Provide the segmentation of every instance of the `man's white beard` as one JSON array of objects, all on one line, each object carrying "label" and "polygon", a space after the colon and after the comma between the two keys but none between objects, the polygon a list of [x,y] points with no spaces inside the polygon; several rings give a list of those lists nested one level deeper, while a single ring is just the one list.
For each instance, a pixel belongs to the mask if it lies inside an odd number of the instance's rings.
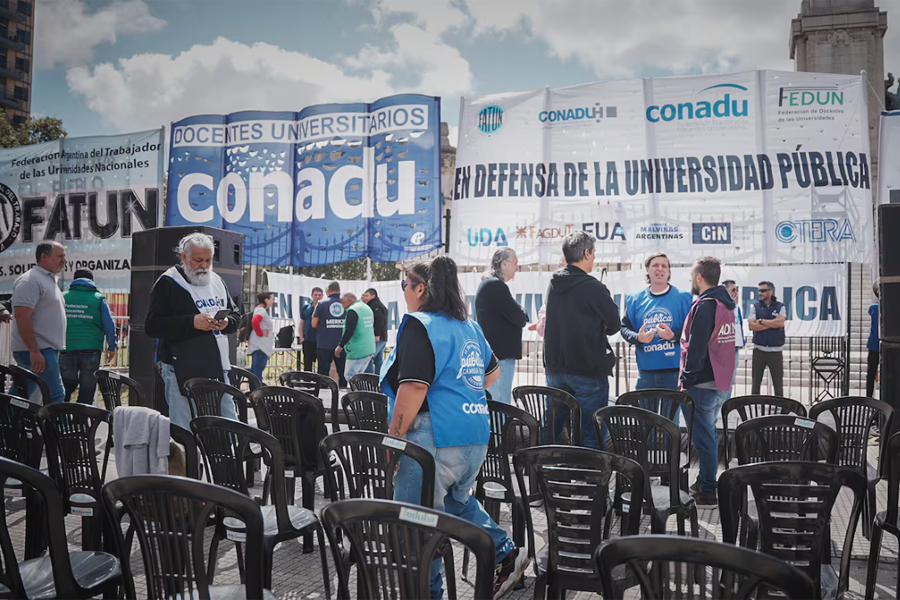
[{"label": "man's white beard", "polygon": [[211,282],[212,268],[206,269],[197,269],[196,271],[192,271],[188,265],[182,265],[185,276],[188,281],[191,285],[202,287],[208,286]]}]

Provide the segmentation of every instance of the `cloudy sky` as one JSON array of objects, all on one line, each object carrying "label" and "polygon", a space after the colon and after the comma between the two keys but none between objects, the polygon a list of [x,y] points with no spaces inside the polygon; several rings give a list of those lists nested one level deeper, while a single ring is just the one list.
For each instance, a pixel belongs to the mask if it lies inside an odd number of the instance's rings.
[{"label": "cloudy sky", "polygon": [[[33,113],[60,117],[71,135],[104,134],[154,128],[193,114],[255,110],[296,110],[312,104],[371,100],[403,91],[442,96],[442,120],[457,124],[460,97],[551,86],[556,87],[607,79],[724,72],[756,68],[793,69],[788,46],[790,21],[800,10],[799,0],[290,0],[37,0]],[[900,0],[875,0],[895,21],[885,40],[886,67],[900,74]]]}]

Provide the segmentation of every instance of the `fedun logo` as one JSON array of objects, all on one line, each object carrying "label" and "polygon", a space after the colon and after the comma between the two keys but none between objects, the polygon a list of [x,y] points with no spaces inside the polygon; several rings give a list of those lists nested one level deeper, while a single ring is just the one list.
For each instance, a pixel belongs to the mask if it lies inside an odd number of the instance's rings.
[{"label": "fedun logo", "polygon": [[21,225],[21,208],[17,197],[13,191],[7,186],[0,182],[0,253],[9,248],[18,238]]},{"label": "fedun logo", "polygon": [[[687,120],[717,118],[744,117],[748,116],[748,99],[732,99],[730,93],[725,93],[723,98],[714,102],[706,101],[688,102],[676,104],[656,105],[648,107],[646,113],[647,120],[655,123],[660,121]],[[721,88],[730,88],[746,92],[748,91],[747,87],[731,83],[725,83],[706,88],[699,93],[711,90],[717,90]]]},{"label": "fedun logo", "polygon": [[484,376],[485,366],[480,345],[476,340],[468,339],[464,344],[460,354],[460,369],[456,379],[462,378],[466,386],[473,390],[481,392],[484,388]]},{"label": "fedun logo", "polygon": [[497,105],[491,105],[483,108],[478,115],[478,129],[481,133],[489,135],[496,133],[503,127],[503,121],[504,109]]},{"label": "fedun logo", "polygon": [[848,219],[840,221],[833,219],[811,219],[798,221],[781,221],[776,227],[776,238],[783,243],[791,243],[796,241],[814,243],[837,242],[848,240],[855,242],[855,236]]},{"label": "fedun logo", "polygon": [[719,222],[715,223],[692,223],[692,244],[721,244],[726,245],[732,243],[732,236],[731,223],[725,222]]},{"label": "fedun logo", "polygon": [[843,92],[837,92],[838,86],[801,87],[783,87],[779,89],[779,99],[778,106],[783,106],[798,107],[816,105],[838,105],[842,106],[844,102],[844,97]]}]

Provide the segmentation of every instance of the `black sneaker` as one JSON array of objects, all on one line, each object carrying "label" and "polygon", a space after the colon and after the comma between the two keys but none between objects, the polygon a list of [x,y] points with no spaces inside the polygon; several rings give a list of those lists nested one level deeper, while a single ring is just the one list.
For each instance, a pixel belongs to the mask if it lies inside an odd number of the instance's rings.
[{"label": "black sneaker", "polygon": [[700,484],[699,480],[697,480],[689,487],[689,491],[692,495],[700,492],[701,490]]},{"label": "black sneaker", "polygon": [[694,497],[696,507],[709,509],[713,508],[717,508],[717,496],[716,492],[710,492],[698,491],[692,494],[693,499]]},{"label": "black sneaker", "polygon": [[525,571],[529,565],[531,560],[529,555],[521,548],[515,547],[502,562],[499,566],[495,580],[494,593],[494,600],[497,600],[513,590],[516,585],[524,576]]}]

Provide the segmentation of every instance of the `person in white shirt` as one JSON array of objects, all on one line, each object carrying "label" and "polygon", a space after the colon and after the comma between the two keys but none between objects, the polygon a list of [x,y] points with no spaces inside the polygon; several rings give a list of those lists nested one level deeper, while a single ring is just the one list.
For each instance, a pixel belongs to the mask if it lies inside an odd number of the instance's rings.
[{"label": "person in white shirt", "polygon": [[264,292],[257,294],[258,304],[255,309],[251,321],[251,331],[249,339],[247,352],[251,359],[250,371],[262,382],[263,374],[269,359],[274,352],[275,338],[273,333],[274,321],[268,312],[274,303],[274,292]]},{"label": "person in white shirt", "polygon": [[736,305],[734,312],[735,316],[736,333],[735,338],[735,371],[732,383],[732,390],[726,393],[726,399],[731,399],[736,382],[737,370],[739,366],[739,350],[745,346],[745,339],[743,329],[743,321],[741,308],[738,295],[739,290],[734,280],[726,280],[723,284],[733,299]]}]

